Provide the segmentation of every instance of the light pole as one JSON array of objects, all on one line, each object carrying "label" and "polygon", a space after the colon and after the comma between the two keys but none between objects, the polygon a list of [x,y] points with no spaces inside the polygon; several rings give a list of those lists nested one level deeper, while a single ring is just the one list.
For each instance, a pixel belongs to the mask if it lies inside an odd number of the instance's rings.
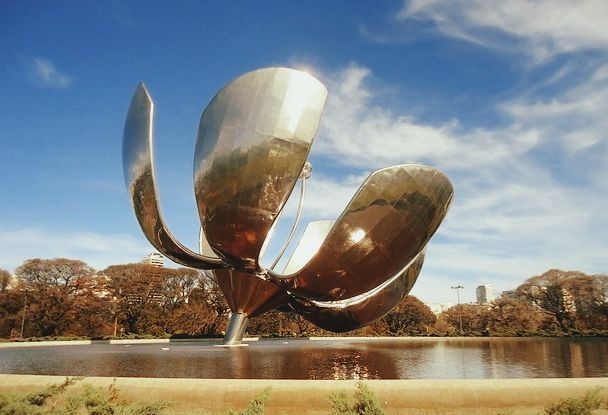
[{"label": "light pole", "polygon": [[[457,294],[457,303],[458,307],[460,304],[460,301],[459,290],[463,289],[464,287],[461,285],[456,285],[458,286],[453,286],[450,288],[456,290]],[[461,335],[463,331],[462,326],[462,310],[460,310],[460,307],[457,308],[459,308],[458,312],[459,322],[460,333]]]},{"label": "light pole", "polygon": [[24,329],[25,321],[27,306],[27,292],[26,292],[24,304],[22,319],[20,333],[20,337],[22,340]]}]

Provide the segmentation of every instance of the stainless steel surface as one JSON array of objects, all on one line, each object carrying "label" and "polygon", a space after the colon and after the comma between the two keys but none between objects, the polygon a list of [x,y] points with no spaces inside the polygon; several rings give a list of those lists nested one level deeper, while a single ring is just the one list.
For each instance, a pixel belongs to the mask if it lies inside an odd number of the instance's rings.
[{"label": "stainless steel surface", "polygon": [[202,269],[220,268],[225,266],[220,259],[204,256],[191,251],[175,239],[165,224],[161,212],[156,187],[153,160],[153,102],[148,92],[143,84],[138,84],[134,94],[128,112],[123,135],[123,171],[126,185],[136,217],[145,236],[156,249],[167,257],[176,262],[186,266]]},{"label": "stainless steel surface", "polygon": [[225,336],[222,343],[224,345],[237,345],[241,344],[242,339],[246,329],[248,318],[246,314],[242,313],[234,313],[231,314]]},{"label": "stainless steel surface", "polygon": [[[306,160],[320,120],[327,94],[325,86],[309,74],[286,68],[267,68],[248,73],[232,81],[215,96],[201,115],[196,142],[194,162],[194,189],[202,228],[199,236],[200,254],[187,249],[172,236],[162,219],[154,177],[153,156],[153,102],[142,83],[137,87],[128,112],[123,139],[123,164],[125,179],[136,216],[144,233],[155,248],[174,261],[187,266],[211,271],[221,288],[235,317],[226,336],[228,342],[240,341],[247,318],[275,308],[291,308],[319,326],[334,331],[346,331],[368,324],[388,313],[411,288],[419,273],[424,259],[423,250],[445,216],[453,195],[452,185],[446,176],[431,167],[409,164],[388,167],[371,173],[337,221],[312,223],[307,230],[282,274],[272,271],[292,238],[301,213],[306,179],[310,177],[312,166]],[[294,226],[271,269],[264,269],[259,262],[277,220],[298,179],[302,179],[301,197]]]},{"label": "stainless steel surface", "polygon": [[[283,289],[274,284],[255,275],[238,271],[231,268],[226,269],[206,270],[218,284],[222,291],[232,313],[244,314],[249,317],[254,317],[265,312],[287,304],[290,298]],[[201,229],[199,235],[200,253],[207,255],[214,255]]]},{"label": "stainless steel surface", "polygon": [[353,330],[369,324],[383,317],[391,311],[412,288],[421,270],[424,260],[424,252],[421,252],[403,272],[367,293],[345,300],[329,302],[312,301],[296,297],[292,298],[290,305],[297,313],[316,325],[329,331],[342,332]]},{"label": "stainless steel surface", "polygon": [[280,275],[269,271],[270,277],[289,292],[306,299],[320,301],[334,301],[348,299],[368,292],[404,271],[425,246],[445,216],[453,195],[453,188],[448,178],[438,170],[422,165],[406,164],[378,170],[369,176],[330,231],[319,250],[303,268],[290,275]]},{"label": "stainless steel surface", "polygon": [[291,192],[305,163],[324,108],[327,92],[325,86],[307,73],[286,68],[266,68],[245,74],[233,81],[216,95],[201,116],[196,143],[194,167],[194,185],[199,214],[206,237],[216,254],[233,267],[247,272],[260,272],[259,261],[260,251],[268,233]]},{"label": "stainless steel surface", "polygon": [[211,271],[223,292],[230,308],[233,313],[244,313],[251,317],[258,315],[286,304],[289,300],[287,293],[281,288],[271,282],[254,275],[230,268],[228,269],[220,269]]}]

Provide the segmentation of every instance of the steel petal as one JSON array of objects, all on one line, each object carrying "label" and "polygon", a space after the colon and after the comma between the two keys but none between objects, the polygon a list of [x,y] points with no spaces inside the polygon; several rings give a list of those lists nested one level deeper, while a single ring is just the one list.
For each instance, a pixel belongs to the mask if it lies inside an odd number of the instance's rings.
[{"label": "steel petal", "polygon": [[293,274],[283,276],[269,271],[270,277],[287,290],[299,296],[318,301],[334,301],[348,299],[369,291],[402,272],[423,249],[445,216],[453,195],[453,188],[448,178],[438,170],[422,165],[406,164],[378,170],[369,176],[332,228],[318,251],[306,265]]},{"label": "steel petal", "polygon": [[287,68],[267,68],[245,74],[229,84],[216,95],[201,116],[197,137],[194,166],[194,185],[199,214],[206,237],[215,253],[232,266],[243,271],[259,272],[259,254],[267,234],[292,191],[306,160],[324,108],[327,91],[324,85],[307,73]]},{"label": "steel petal", "polygon": [[424,250],[414,260],[403,272],[370,292],[347,300],[332,302],[319,302],[296,298],[292,299],[290,305],[296,312],[314,324],[324,329],[336,332],[350,331],[367,325],[383,317],[391,311],[412,288],[421,270],[424,260]]},{"label": "steel petal", "polygon": [[128,112],[123,135],[123,171],[126,185],[135,214],[142,230],[147,238],[154,247],[171,260],[186,266],[202,269],[210,269],[226,267],[221,259],[200,255],[190,250],[175,239],[163,221],[155,182],[153,160],[153,102],[144,85],[140,83],[137,87],[132,98]]}]

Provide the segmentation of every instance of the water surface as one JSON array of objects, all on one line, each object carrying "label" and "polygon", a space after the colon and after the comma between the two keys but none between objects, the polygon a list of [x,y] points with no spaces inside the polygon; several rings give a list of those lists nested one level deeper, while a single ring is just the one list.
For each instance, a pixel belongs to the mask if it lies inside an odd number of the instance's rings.
[{"label": "water surface", "polygon": [[104,344],[7,348],[0,348],[0,373],[76,376],[196,378],[259,379],[455,379],[510,378],[608,377],[608,338],[586,338],[580,339],[558,338],[435,338],[374,340],[352,338],[345,340],[264,340],[253,342],[247,347],[223,348],[206,341],[176,342],[165,344],[138,344],[128,345]]}]

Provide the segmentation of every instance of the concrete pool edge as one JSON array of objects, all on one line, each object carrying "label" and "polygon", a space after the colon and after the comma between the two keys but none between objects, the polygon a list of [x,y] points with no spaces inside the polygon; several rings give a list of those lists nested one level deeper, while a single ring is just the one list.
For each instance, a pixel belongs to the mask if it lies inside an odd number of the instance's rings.
[{"label": "concrete pool edge", "polygon": [[[286,341],[300,342],[301,341],[348,341],[352,342],[363,341],[374,341],[383,342],[387,341],[398,342],[442,342],[465,341],[470,342],[514,339],[524,341],[538,339],[573,339],[576,337],[555,337],[533,336],[489,336],[485,337],[463,336],[409,336],[387,337],[356,337],[340,336],[322,337],[313,336],[309,337],[247,337],[243,338],[243,342]],[[52,341],[0,341],[0,348],[37,347],[74,345],[117,344],[121,345],[183,343],[185,342],[218,344],[222,342],[222,338],[196,338],[170,339],[157,338],[153,339],[122,339],[100,340],[74,340]]]},{"label": "concrete pool edge", "polygon": [[[537,414],[544,407],[566,397],[580,397],[597,387],[601,388],[604,399],[608,398],[608,378],[536,378],[530,379],[380,380],[364,380],[365,384],[375,393],[384,409],[391,414],[459,414],[463,413],[494,414],[506,409],[513,410],[512,414]],[[267,387],[271,388],[266,408],[269,415],[286,413],[327,414],[330,409],[328,396],[333,392],[355,390],[357,380],[257,380],[157,378],[129,378],[87,377],[82,381],[97,386],[106,387],[114,382],[124,399],[148,402],[164,400],[173,402],[171,413],[204,410],[212,412],[244,408],[249,400]],[[0,393],[37,390],[47,385],[61,383],[66,376],[26,375],[0,374]]]},{"label": "concrete pool edge", "polygon": [[[57,346],[106,344],[114,344],[123,345],[128,344],[132,345],[139,344],[164,344],[171,343],[194,342],[209,343],[213,344],[222,342],[222,338],[206,338],[204,339],[122,339],[100,340],[76,340],[54,341],[26,341],[4,342],[0,342],[0,348],[36,347]],[[242,340],[248,342],[255,342],[259,340],[259,337],[247,337]]]}]

